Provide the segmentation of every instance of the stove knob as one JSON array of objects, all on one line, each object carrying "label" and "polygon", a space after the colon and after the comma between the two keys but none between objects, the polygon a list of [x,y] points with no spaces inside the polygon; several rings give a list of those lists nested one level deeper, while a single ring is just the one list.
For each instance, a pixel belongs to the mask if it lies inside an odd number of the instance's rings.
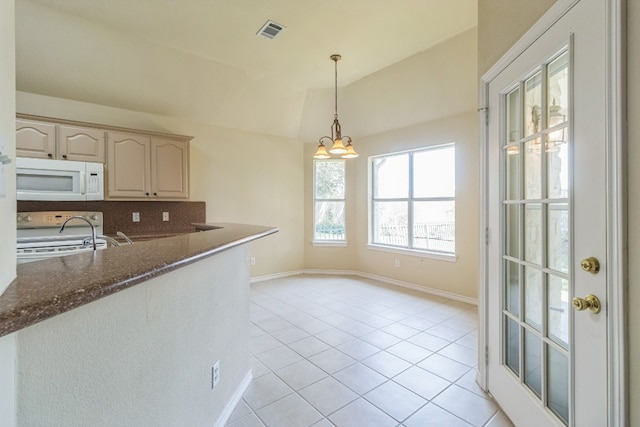
[{"label": "stove knob", "polygon": [[31,222],[32,221],[32,217],[29,215],[25,218],[27,222]]},{"label": "stove knob", "polygon": [[22,222],[23,220],[22,216],[18,215],[17,218],[17,222]]}]

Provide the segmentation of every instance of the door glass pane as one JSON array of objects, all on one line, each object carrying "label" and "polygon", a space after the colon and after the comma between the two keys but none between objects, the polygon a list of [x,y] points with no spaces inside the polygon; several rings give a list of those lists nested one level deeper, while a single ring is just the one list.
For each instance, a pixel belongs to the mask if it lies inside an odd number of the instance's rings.
[{"label": "door glass pane", "polygon": [[541,72],[537,72],[534,76],[525,81],[524,123],[525,127],[525,137],[541,131],[542,109],[542,101]]},{"label": "door glass pane", "polygon": [[562,204],[549,204],[547,208],[548,210],[548,231],[547,235],[548,255],[548,267],[557,271],[568,273],[569,265],[569,219],[568,204],[564,203]]},{"label": "door glass pane", "polygon": [[568,280],[554,275],[548,275],[548,334],[551,339],[563,347],[568,349],[569,329],[569,285]]},{"label": "door glass pane", "polygon": [[525,304],[525,321],[530,325],[534,327],[538,330],[541,330],[543,309],[542,298],[542,271],[529,267],[524,267],[524,282]]},{"label": "door glass pane", "polygon": [[522,138],[521,127],[521,117],[522,119],[520,96],[520,88],[518,87],[507,95],[506,100],[507,130],[507,142],[510,143],[517,141]]},{"label": "door glass pane", "polygon": [[540,137],[535,139],[524,144],[525,148],[524,153],[524,193],[526,199],[540,199],[542,196],[541,191],[542,187],[541,172],[541,141]]},{"label": "door glass pane", "polygon": [[408,220],[408,202],[374,202],[375,213],[374,218],[376,222],[373,226],[374,233],[373,242],[383,244],[401,246],[408,246],[408,232],[407,228]]},{"label": "door glass pane", "polygon": [[520,229],[519,212],[520,204],[510,204],[505,206],[506,212],[506,254],[515,258],[519,258]]},{"label": "door glass pane", "polygon": [[542,225],[541,204],[526,204],[524,211],[524,224],[525,228],[524,233],[524,260],[540,265],[542,261]]},{"label": "door glass pane", "polygon": [[569,190],[569,158],[567,138],[568,129],[564,127],[556,131],[550,133],[549,137],[547,153],[547,189],[549,198],[568,198]]},{"label": "door glass pane", "polygon": [[505,348],[506,352],[506,364],[516,375],[520,375],[520,352],[519,348],[520,340],[520,328],[518,322],[505,315],[506,323],[505,327],[506,331],[506,344]]},{"label": "door glass pane", "polygon": [[569,64],[568,52],[566,52],[548,65],[547,70],[547,86],[548,123],[548,127],[553,127],[565,122],[567,119],[568,108]]},{"label": "door glass pane", "polygon": [[506,200],[516,200],[520,199],[519,193],[520,181],[520,154],[517,144],[516,146],[507,147],[506,156],[506,180],[505,178],[506,186]]},{"label": "door glass pane", "polygon": [[527,329],[525,329],[524,344],[524,376],[525,384],[540,398],[542,390],[541,385],[542,376],[541,353],[541,341],[538,335]]},{"label": "door glass pane", "polygon": [[548,346],[548,373],[547,377],[548,389],[548,406],[557,416],[563,420],[565,424],[568,424],[569,412],[568,397],[569,393],[568,391],[569,373],[568,358],[566,354],[557,350],[551,346]]},{"label": "door glass pane", "polygon": [[507,262],[506,279],[507,287],[505,295],[506,297],[505,305],[507,310],[519,317],[520,311],[520,287],[519,264],[512,262]]}]

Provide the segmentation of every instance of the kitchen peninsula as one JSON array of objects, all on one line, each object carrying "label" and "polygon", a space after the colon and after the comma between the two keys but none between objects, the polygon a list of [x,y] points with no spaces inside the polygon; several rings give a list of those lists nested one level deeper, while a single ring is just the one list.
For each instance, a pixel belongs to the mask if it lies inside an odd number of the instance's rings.
[{"label": "kitchen peninsula", "polygon": [[[15,332],[18,345],[17,376],[17,414],[20,425],[217,425],[225,420],[251,379],[248,346],[249,322],[249,279],[247,243],[279,231],[273,227],[225,223],[195,225],[204,231],[142,242],[110,249],[19,265],[17,277],[0,297],[0,336]],[[213,385],[212,368],[219,363],[219,383]]]}]

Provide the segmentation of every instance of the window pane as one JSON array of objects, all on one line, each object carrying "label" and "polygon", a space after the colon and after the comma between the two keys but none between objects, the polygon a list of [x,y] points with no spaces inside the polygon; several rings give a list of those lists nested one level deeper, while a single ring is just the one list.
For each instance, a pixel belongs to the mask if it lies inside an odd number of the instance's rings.
[{"label": "window pane", "polygon": [[547,380],[548,384],[548,407],[566,423],[568,425],[569,405],[568,401],[569,397],[569,365],[567,356],[550,346],[548,346],[548,376]]},{"label": "window pane", "polygon": [[518,145],[507,147],[506,155],[507,153],[506,162],[506,177],[505,181],[506,189],[506,200],[516,200],[520,198],[519,194],[520,180],[520,150]]},{"label": "window pane", "polygon": [[524,172],[524,190],[526,199],[539,199],[542,197],[541,192],[542,185],[541,174],[541,155],[540,150],[541,138],[535,138],[537,139],[525,143]]},{"label": "window pane", "polygon": [[505,254],[519,259],[520,253],[520,226],[519,213],[521,204],[510,204],[505,206],[506,215],[505,216],[506,235],[505,250]]},{"label": "window pane", "polygon": [[408,231],[407,227],[408,221],[408,202],[374,202],[373,242],[376,243],[397,246],[408,246]]},{"label": "window pane", "polygon": [[344,217],[344,211],[345,203],[341,201],[339,202],[334,202],[320,201],[315,203],[315,219],[316,223],[315,228],[314,240],[345,240]]},{"label": "window pane", "polygon": [[542,282],[542,272],[536,269],[529,267],[524,267],[524,283],[525,305],[525,321],[534,327],[538,330],[541,330],[542,324],[543,307]]},{"label": "window pane", "polygon": [[344,199],[345,195],[345,165],[344,161],[315,161],[315,199]]},{"label": "window pane", "polygon": [[548,333],[550,338],[565,348],[568,348],[569,332],[569,285],[567,280],[553,275],[549,275],[548,282]]},{"label": "window pane", "polygon": [[518,376],[520,372],[520,328],[518,323],[506,315],[506,332],[504,336],[506,341],[505,346],[506,365]]},{"label": "window pane", "polygon": [[520,313],[520,265],[512,262],[506,262],[505,295],[506,300],[505,303],[506,309],[518,317]]},{"label": "window pane", "polygon": [[521,138],[521,117],[520,88],[517,88],[506,96],[507,106],[506,105],[507,123],[507,142],[509,143],[517,141]]},{"label": "window pane", "polygon": [[431,149],[414,153],[413,160],[414,197],[418,198],[429,197],[455,197],[455,150],[453,146],[449,146],[443,148]]},{"label": "window pane", "polygon": [[409,153],[396,155],[373,159],[372,167],[373,179],[373,194],[374,198],[407,198],[409,195]]},{"label": "window pane", "polygon": [[542,261],[542,215],[541,213],[542,205],[538,204],[526,204],[524,212],[524,224],[525,228],[524,233],[524,260],[540,265]]},{"label": "window pane", "polygon": [[455,202],[451,201],[427,202],[413,202],[413,247],[419,249],[426,249],[450,252],[455,252]]},{"label": "window pane", "polygon": [[525,382],[534,393],[540,398],[542,391],[542,386],[541,382],[542,378],[542,359],[541,361],[542,344],[538,335],[525,328],[524,352],[525,368],[524,376]]},{"label": "window pane", "polygon": [[566,52],[549,64],[547,70],[548,74],[547,81],[547,89],[548,121],[548,127],[552,127],[564,123],[567,119],[568,94],[569,80],[569,61],[568,52]]},{"label": "window pane", "polygon": [[569,208],[568,204],[547,204],[548,214],[548,235],[547,239],[548,251],[548,267],[557,271],[568,273],[569,267]]},{"label": "window pane", "polygon": [[542,110],[541,107],[542,101],[541,72],[539,72],[525,82],[525,102],[524,109],[525,117],[525,137],[541,131]]}]

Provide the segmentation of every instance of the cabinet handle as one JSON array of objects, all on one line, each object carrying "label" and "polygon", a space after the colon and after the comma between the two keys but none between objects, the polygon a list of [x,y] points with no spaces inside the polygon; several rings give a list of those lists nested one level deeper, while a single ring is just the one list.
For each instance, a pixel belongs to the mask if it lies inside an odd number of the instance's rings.
[{"label": "cabinet handle", "polygon": [[53,157],[51,153],[49,153],[46,155],[50,158],[52,158]]}]

